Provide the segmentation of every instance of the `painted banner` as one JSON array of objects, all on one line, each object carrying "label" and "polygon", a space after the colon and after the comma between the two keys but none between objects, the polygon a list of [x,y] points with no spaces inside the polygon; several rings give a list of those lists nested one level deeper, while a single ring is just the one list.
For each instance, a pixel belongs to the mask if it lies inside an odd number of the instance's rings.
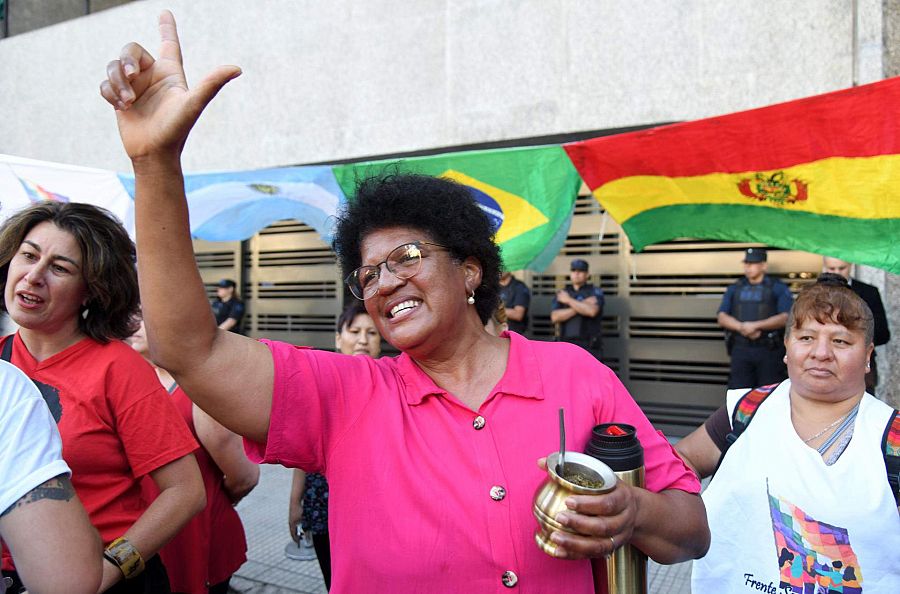
[{"label": "painted banner", "polygon": [[108,171],[23,158],[0,154],[0,223],[21,209],[44,200],[67,202],[86,203],[102,207],[110,211],[124,224],[130,235],[134,237],[133,202],[115,173]]},{"label": "painted banner", "polygon": [[[304,166],[242,171],[189,174],[185,175],[185,189],[188,203],[191,233],[196,238],[211,241],[238,241],[247,239],[274,222],[286,219],[294,219],[313,227],[327,244],[331,242],[336,215],[345,198],[329,166]],[[122,182],[133,197],[134,191],[134,177],[121,176]]]},{"label": "painted banner", "polygon": [[900,77],[876,83],[739,113],[569,144],[563,147],[594,195],[625,231],[635,249],[680,237],[755,242],[827,255],[900,273]]},{"label": "painted banner", "polygon": [[468,186],[475,200],[492,221],[496,230],[495,240],[501,248],[504,265],[508,270],[527,269],[541,271],[549,265],[562,247],[570,225],[574,205],[581,182],[576,171],[560,146],[542,146],[521,148],[459,152],[432,156],[359,163],[334,167],[334,173],[346,196],[352,198],[358,180],[389,171],[400,171],[444,177]]},{"label": "painted banner", "polygon": [[852,547],[848,530],[816,520],[800,508],[790,502],[769,493],[768,497],[775,540],[775,552],[780,570],[779,591],[794,594],[805,594],[809,592],[833,592],[832,585],[840,585],[842,594],[862,594],[863,576],[859,561]]}]

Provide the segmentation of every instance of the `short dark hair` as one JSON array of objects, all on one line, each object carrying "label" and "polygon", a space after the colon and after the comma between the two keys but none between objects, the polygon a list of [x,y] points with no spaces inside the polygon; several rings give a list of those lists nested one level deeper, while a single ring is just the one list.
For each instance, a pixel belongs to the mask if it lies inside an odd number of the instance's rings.
[{"label": "short dark hair", "polygon": [[478,205],[468,187],[451,180],[416,174],[400,173],[387,173],[359,181],[355,195],[339,217],[333,244],[344,276],[361,265],[362,242],[367,235],[378,230],[393,227],[408,227],[424,232],[433,241],[446,247],[453,258],[459,262],[471,257],[478,261],[482,268],[482,282],[475,290],[476,310],[483,325],[488,322],[498,304],[501,260],[499,248],[494,242],[494,231],[488,218]]},{"label": "short dark hair", "polygon": [[345,327],[350,326],[357,316],[363,314],[368,315],[363,302],[354,299],[354,301],[347,304],[337,319],[336,332],[341,333]]},{"label": "short dark hair", "polygon": [[[126,339],[138,329],[139,290],[135,265],[135,247],[121,223],[111,212],[96,206],[79,203],[66,203],[48,200],[35,204],[12,215],[0,228],[0,291],[5,292],[10,262],[19,249],[27,234],[40,223],[51,222],[60,229],[71,234],[81,249],[82,261],[82,272],[88,295],[87,307],[89,313],[86,319],[78,315],[79,330],[94,340],[104,343],[114,339]],[[0,309],[7,311],[5,300],[0,300]]]},{"label": "short dark hair", "polygon": [[874,335],[874,317],[869,307],[847,284],[845,279],[839,275],[823,273],[819,282],[806,286],[799,294],[791,309],[786,327],[788,336],[793,329],[798,329],[803,322],[811,317],[821,324],[830,323],[837,323],[852,331],[859,331],[863,333],[867,345],[873,343]]}]

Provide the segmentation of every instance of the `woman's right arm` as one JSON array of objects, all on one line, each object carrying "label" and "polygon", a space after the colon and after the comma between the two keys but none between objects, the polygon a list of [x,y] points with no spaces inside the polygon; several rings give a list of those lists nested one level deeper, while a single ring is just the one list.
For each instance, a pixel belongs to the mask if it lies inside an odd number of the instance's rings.
[{"label": "woman's right arm", "polygon": [[239,68],[225,65],[214,70],[192,89],[187,88],[174,18],[167,10],[159,16],[160,50],[157,60],[135,43],[125,45],[119,58],[107,65],[107,79],[101,85],[101,95],[115,107],[120,136],[134,169],[138,268],[143,312],[152,359],[171,374],[199,406],[228,429],[258,442],[266,442],[274,381],[274,367],[268,348],[260,342],[217,329],[194,257],[180,156],[190,131],[209,102],[227,82],[240,74]]},{"label": "woman's right arm", "polygon": [[704,424],[676,443],[674,449],[687,465],[702,479],[710,476],[715,472],[726,444],[726,436],[731,430],[727,409],[723,405],[712,414]]}]

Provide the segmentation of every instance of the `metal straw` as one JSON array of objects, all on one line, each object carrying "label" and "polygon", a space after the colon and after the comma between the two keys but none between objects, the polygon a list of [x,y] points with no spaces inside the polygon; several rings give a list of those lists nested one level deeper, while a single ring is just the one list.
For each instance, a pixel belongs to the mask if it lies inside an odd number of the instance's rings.
[{"label": "metal straw", "polygon": [[558,463],[556,471],[559,476],[563,476],[565,464],[565,431],[564,408],[559,408],[559,422],[560,444],[560,450]]}]

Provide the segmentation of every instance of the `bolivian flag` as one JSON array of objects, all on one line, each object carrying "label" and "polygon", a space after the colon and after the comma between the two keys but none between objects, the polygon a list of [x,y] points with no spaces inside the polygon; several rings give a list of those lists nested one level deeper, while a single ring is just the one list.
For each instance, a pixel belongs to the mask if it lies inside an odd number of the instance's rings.
[{"label": "bolivian flag", "polygon": [[565,148],[577,169],[603,207],[619,222],[637,251],[651,244],[681,237],[755,242],[834,256],[900,273],[900,77],[860,87],[723,116],[569,144]]},{"label": "bolivian flag", "polygon": [[387,172],[408,172],[444,177],[468,186],[474,198],[493,223],[496,233],[495,240],[500,246],[505,267],[509,270],[529,269],[541,271],[549,265],[562,246],[567,235],[578,190],[582,182],[561,146],[536,147],[458,152],[396,160],[373,161],[333,167],[334,174],[345,195],[352,200],[358,180]]}]

